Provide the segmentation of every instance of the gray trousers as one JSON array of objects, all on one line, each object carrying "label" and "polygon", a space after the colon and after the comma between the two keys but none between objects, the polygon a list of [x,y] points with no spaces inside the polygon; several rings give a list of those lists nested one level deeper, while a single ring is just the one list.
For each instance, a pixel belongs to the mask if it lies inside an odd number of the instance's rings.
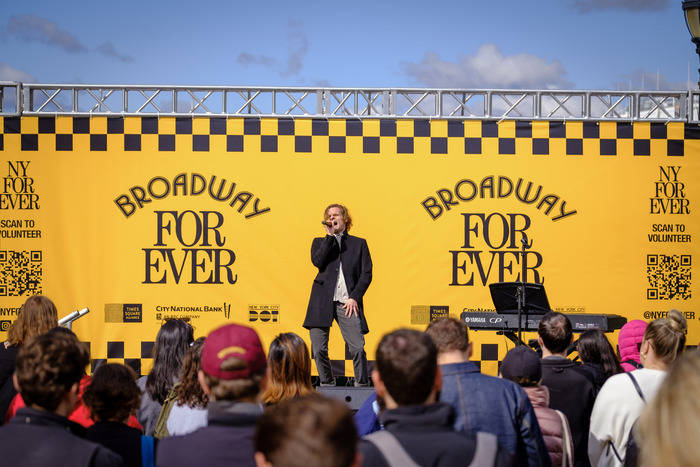
[{"label": "gray trousers", "polygon": [[[355,379],[355,383],[364,385],[369,383],[368,367],[366,354],[364,350],[365,340],[361,330],[361,324],[359,316],[346,316],[341,303],[335,302],[334,318],[340,329],[344,340],[348,347],[352,357]],[[328,353],[328,344],[330,332],[330,328],[310,328],[310,338],[312,345],[313,355],[322,384],[333,384],[334,380]]]}]

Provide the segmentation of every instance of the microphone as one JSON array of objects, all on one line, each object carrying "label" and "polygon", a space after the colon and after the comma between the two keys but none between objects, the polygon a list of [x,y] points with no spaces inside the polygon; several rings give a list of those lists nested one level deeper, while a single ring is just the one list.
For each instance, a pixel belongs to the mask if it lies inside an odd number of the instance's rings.
[{"label": "microphone", "polygon": [[78,311],[74,311],[68,315],[58,321],[58,325],[68,327],[66,328],[71,329],[72,323],[74,321],[88,313],[89,313],[89,309],[87,307]]}]

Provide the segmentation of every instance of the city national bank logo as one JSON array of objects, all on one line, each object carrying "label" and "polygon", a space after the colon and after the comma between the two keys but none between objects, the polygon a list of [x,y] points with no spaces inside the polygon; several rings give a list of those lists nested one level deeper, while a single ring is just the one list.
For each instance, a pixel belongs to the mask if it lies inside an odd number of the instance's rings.
[{"label": "city national bank logo", "polygon": [[0,210],[32,210],[39,209],[39,195],[35,193],[34,179],[28,175],[28,168],[31,161],[8,161],[8,169],[7,176],[3,177],[2,182],[2,190],[0,193]]},{"label": "city national bank logo", "polygon": [[165,313],[223,313],[226,319],[230,318],[231,305],[224,302],[223,306],[195,305],[160,305],[156,306],[156,313],[160,314]]},{"label": "city national bank logo", "polygon": [[265,323],[279,323],[279,305],[249,305],[249,322],[254,323],[260,322]]},{"label": "city national bank logo", "polygon": [[411,308],[411,324],[426,325],[435,320],[446,317],[449,317],[449,306],[438,306],[414,305]]},{"label": "city national bank logo", "polygon": [[[143,248],[145,268],[143,284],[185,283],[190,284],[236,284],[238,277],[234,268],[236,253],[227,247],[224,226],[225,218],[223,212],[206,210],[155,211],[155,242]],[[170,197],[195,197],[208,194],[212,200],[228,204],[228,212],[238,213],[248,220],[271,211],[271,207],[263,207],[259,198],[249,191],[242,190],[237,183],[212,175],[209,179],[198,173],[181,173],[172,178],[155,176],[143,186],[133,186],[114,200],[119,212],[127,219],[148,204]]]}]

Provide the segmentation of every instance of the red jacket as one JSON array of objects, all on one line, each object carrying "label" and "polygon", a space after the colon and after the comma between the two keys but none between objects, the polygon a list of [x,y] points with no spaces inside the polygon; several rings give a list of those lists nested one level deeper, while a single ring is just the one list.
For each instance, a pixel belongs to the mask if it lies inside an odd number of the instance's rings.
[{"label": "red jacket", "polygon": [[[72,410],[68,415],[68,419],[81,425],[86,428],[95,423],[90,416],[90,411],[83,403],[82,396],[86,388],[91,383],[91,377],[85,374],[81,379],[76,403]],[[17,394],[12,401],[6,415],[5,424],[16,415],[17,410],[26,406],[21,396]],[[134,415],[130,415],[128,422],[128,426],[142,430],[142,427]]]}]

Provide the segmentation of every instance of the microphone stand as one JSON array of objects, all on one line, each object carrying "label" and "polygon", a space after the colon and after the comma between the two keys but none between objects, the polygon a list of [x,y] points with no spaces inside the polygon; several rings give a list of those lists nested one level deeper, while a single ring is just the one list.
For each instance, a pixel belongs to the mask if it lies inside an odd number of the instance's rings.
[{"label": "microphone stand", "polygon": [[532,247],[532,241],[529,242],[525,233],[521,231],[522,235],[521,244],[522,242],[521,255],[521,259],[522,271],[520,277],[520,285],[516,291],[518,308],[518,344],[522,343],[521,335],[522,331],[522,314],[525,303],[526,296],[525,287],[525,281],[524,277],[526,272],[525,261],[525,250]]},{"label": "microphone stand", "polygon": [[74,321],[88,313],[89,313],[89,309],[86,307],[85,309],[79,310],[74,311],[68,315],[58,321],[58,326],[63,326],[72,331],[72,325],[73,321]]}]

